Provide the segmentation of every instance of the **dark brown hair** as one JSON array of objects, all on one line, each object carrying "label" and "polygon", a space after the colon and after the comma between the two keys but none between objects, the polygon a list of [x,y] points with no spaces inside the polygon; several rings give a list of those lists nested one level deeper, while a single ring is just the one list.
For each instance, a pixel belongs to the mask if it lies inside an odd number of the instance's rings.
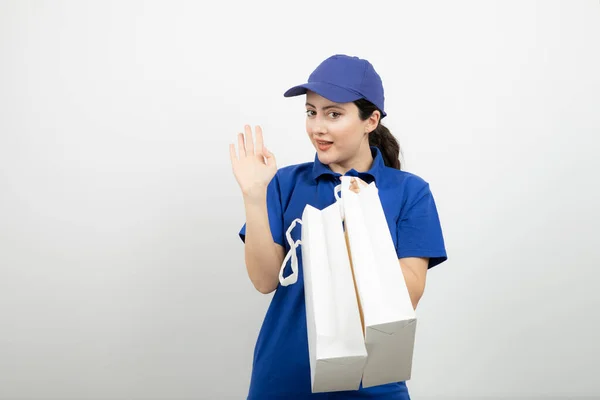
[{"label": "dark brown hair", "polygon": [[[382,154],[385,165],[397,169],[401,170],[401,163],[399,159],[400,155],[400,146],[398,141],[392,134],[387,127],[381,124],[381,120],[380,120],[375,130],[369,133],[369,145],[377,147]],[[377,110],[381,112],[374,104],[365,99],[360,99],[353,102],[359,108],[359,115],[362,120],[366,120],[371,116],[373,112]]]}]

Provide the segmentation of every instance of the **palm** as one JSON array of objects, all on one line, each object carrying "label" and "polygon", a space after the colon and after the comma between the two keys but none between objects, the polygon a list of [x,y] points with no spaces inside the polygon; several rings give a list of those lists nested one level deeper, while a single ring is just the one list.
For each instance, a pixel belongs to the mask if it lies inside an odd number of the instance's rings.
[{"label": "palm", "polygon": [[262,130],[258,125],[256,128],[256,145],[254,142],[251,127],[245,126],[245,136],[241,133],[238,134],[238,154],[234,145],[230,144],[230,154],[233,172],[238,183],[243,193],[248,194],[256,190],[261,190],[265,188],[276,173],[277,169],[274,155],[268,151],[264,145],[263,139]]}]

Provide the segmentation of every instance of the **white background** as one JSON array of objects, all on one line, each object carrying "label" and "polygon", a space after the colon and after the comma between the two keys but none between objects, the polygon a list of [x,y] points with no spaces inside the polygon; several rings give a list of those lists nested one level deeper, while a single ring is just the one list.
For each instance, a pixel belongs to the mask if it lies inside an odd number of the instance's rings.
[{"label": "white background", "polygon": [[596,1],[303,1],[293,2],[0,1],[0,399],[241,399],[246,395],[254,343],[270,298],[255,291],[245,273],[242,244],[237,235],[244,220],[242,199],[230,168],[228,146],[246,123],[263,125],[266,142],[282,166],[314,159],[314,151],[305,135],[303,97],[284,99],[286,88],[303,82],[322,59],[339,52],[369,59],[384,79],[388,116],[384,122],[402,143],[404,168],[430,181],[442,220],[449,260],[429,273],[427,289],[418,309],[419,324],[412,379],[408,384],[414,399],[599,396],[600,260],[599,234],[600,169],[600,3]]}]

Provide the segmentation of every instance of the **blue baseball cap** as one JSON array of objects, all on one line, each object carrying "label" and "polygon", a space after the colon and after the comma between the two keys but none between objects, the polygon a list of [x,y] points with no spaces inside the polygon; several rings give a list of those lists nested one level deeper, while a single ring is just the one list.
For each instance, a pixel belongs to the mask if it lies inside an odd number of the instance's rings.
[{"label": "blue baseball cap", "polygon": [[336,103],[345,103],[364,98],[374,104],[381,112],[381,118],[386,116],[384,109],[384,91],[382,81],[372,65],[369,61],[357,57],[340,54],[336,54],[324,60],[310,75],[307,83],[295,86],[289,89],[284,93],[285,98],[304,94],[309,90]]}]

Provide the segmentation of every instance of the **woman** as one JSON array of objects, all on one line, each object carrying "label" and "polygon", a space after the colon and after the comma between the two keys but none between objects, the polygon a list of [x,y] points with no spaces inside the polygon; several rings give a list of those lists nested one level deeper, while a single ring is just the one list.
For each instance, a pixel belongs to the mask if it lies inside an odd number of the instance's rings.
[{"label": "woman", "polygon": [[[246,221],[239,234],[245,245],[245,259],[248,276],[257,290],[265,294],[275,291],[256,344],[248,399],[410,399],[405,382],[401,382],[351,391],[312,394],[311,389],[301,257],[300,253],[298,283],[288,286],[279,286],[279,273],[285,253],[289,248],[285,239],[285,229],[295,219],[300,217],[307,203],[321,210],[334,202],[334,187],[339,184],[341,175],[350,175],[368,183],[375,180],[396,248],[397,256],[415,309],[424,291],[427,270],[447,259],[442,232],[434,200],[427,182],[415,175],[400,170],[398,143],[381,121],[386,115],[384,108],[384,91],[380,77],[367,60],[343,55],[335,55],[323,61],[313,72],[306,83],[289,89],[283,96],[306,95],[306,131],[316,150],[315,161],[277,169],[274,155],[265,146],[260,127],[255,127],[256,144],[250,127],[238,135],[238,150],[230,144],[230,154],[234,174],[243,194]],[[299,229],[295,229],[295,240],[299,238]]]}]

